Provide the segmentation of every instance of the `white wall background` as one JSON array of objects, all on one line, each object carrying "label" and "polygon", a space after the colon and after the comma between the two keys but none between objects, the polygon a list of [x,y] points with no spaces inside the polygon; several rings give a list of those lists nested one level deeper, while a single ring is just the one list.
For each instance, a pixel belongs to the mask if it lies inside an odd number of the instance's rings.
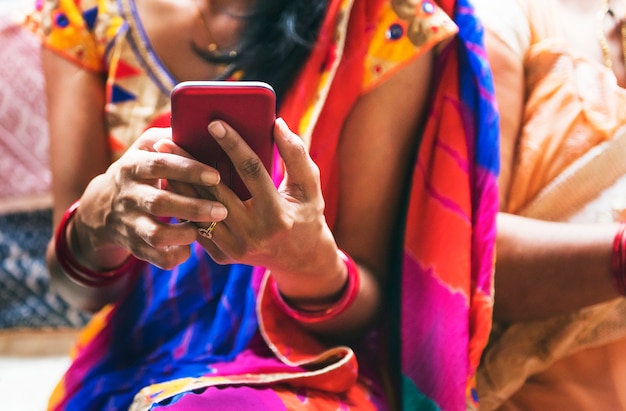
[{"label": "white wall background", "polygon": [[36,0],[0,0],[0,13],[6,14],[15,11],[22,11],[27,10],[32,7]]},{"label": "white wall background", "polygon": [[[9,357],[0,355],[0,395],[1,401],[0,410],[13,411],[42,411],[46,409],[47,400],[53,388],[69,363],[68,358],[64,356],[60,357]],[[0,15],[12,15],[21,16],[33,7],[35,0],[0,0]]]}]

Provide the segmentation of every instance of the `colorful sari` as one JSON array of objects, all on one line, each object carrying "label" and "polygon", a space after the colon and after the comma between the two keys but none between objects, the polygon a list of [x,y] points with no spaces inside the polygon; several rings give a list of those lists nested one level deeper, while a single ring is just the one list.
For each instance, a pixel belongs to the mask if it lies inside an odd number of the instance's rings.
[{"label": "colorful sari", "polygon": [[[216,265],[198,245],[188,261],[170,272],[147,266],[123,300],[102,310],[83,332],[73,354],[74,361],[50,399],[50,410],[119,409],[147,410],[162,407],[182,407],[200,397],[214,395],[257,398],[251,408],[264,409],[433,409],[460,410],[477,405],[473,389],[475,369],[490,328],[495,213],[497,209],[496,178],[498,164],[497,119],[489,70],[485,62],[481,30],[467,1],[435,3],[431,1],[332,0],[316,46],[281,107],[280,114],[303,138],[320,168],[329,224],[333,225],[337,206],[336,151],[341,125],[357,98],[427,51],[439,45],[434,99],[424,130],[416,136],[415,170],[407,190],[406,215],[398,232],[397,265],[394,269],[389,307],[375,344],[356,348],[324,346],[287,317],[274,304],[264,285],[268,275],[261,268]],[[168,118],[168,94],[174,82],[151,50],[131,0],[52,0],[40,5],[28,24],[43,35],[45,44],[92,70],[103,71],[109,76],[107,114],[111,130],[111,147],[118,156],[146,126],[158,125]],[[279,162],[274,175],[279,182],[281,173]],[[142,89],[133,80],[142,75]]]},{"label": "colorful sari", "polygon": [[441,58],[436,72],[440,74],[430,115],[422,140],[413,177],[406,227],[401,286],[401,367],[407,379],[402,387],[410,387],[414,384],[443,410],[473,409],[478,406],[475,384],[475,373],[490,332],[493,302],[492,287],[495,229],[495,217],[498,207],[496,176],[499,169],[498,120],[490,71],[482,44],[482,29],[468,1],[443,1],[444,10],[452,14],[460,29],[458,37]]}]

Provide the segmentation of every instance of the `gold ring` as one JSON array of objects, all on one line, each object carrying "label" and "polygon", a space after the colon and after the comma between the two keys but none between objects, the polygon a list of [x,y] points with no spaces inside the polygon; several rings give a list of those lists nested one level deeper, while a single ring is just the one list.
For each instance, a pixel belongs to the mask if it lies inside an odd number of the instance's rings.
[{"label": "gold ring", "polygon": [[212,239],[213,235],[212,232],[217,224],[217,221],[213,221],[209,226],[205,228],[203,227],[198,227],[197,232],[198,230],[199,235],[208,239]]}]

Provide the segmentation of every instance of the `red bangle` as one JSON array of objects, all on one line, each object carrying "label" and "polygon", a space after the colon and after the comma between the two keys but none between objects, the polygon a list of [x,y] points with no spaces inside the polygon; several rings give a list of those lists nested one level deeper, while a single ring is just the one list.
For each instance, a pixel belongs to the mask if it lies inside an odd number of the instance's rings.
[{"label": "red bangle", "polygon": [[300,322],[309,324],[322,322],[333,318],[346,311],[349,306],[353,303],[358,295],[360,288],[360,277],[358,268],[354,260],[341,250],[337,250],[339,255],[346,265],[348,277],[347,282],[342,291],[342,295],[338,301],[331,306],[322,310],[308,311],[295,308],[289,305],[282,296],[274,279],[270,275],[268,287],[271,287],[272,296],[282,311],[292,318]]},{"label": "red bangle", "polygon": [[91,287],[103,287],[111,284],[121,277],[134,271],[135,266],[140,262],[131,254],[127,260],[115,269],[104,271],[95,271],[88,268],[78,262],[72,254],[67,241],[67,227],[75,215],[81,201],[78,200],[69,207],[62,218],[55,233],[55,253],[58,261],[63,270],[70,279],[80,285]]},{"label": "red bangle", "polygon": [[626,232],[626,222],[621,222],[613,241],[612,258],[611,264],[612,272],[612,278],[616,288],[621,295],[626,296],[626,249],[624,236]]}]

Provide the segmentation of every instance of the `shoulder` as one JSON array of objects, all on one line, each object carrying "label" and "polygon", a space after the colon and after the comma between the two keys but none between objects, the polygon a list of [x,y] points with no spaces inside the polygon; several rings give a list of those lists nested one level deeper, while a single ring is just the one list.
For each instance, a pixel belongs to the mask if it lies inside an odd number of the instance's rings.
[{"label": "shoulder", "polygon": [[118,2],[114,0],[77,0],[73,1],[55,0],[37,1],[35,8],[26,18],[25,26],[40,36],[44,45],[87,69],[95,71],[102,71],[103,57],[107,45],[112,39],[123,24],[123,20],[118,11]]},{"label": "shoulder", "polygon": [[364,76],[364,88],[369,89],[384,81],[388,76],[397,72],[399,68],[405,67],[420,57],[426,55],[440,44],[445,42],[451,38],[458,32],[458,28],[451,17],[433,0],[388,0],[381,3],[372,25],[372,34],[367,53],[366,64]]}]

